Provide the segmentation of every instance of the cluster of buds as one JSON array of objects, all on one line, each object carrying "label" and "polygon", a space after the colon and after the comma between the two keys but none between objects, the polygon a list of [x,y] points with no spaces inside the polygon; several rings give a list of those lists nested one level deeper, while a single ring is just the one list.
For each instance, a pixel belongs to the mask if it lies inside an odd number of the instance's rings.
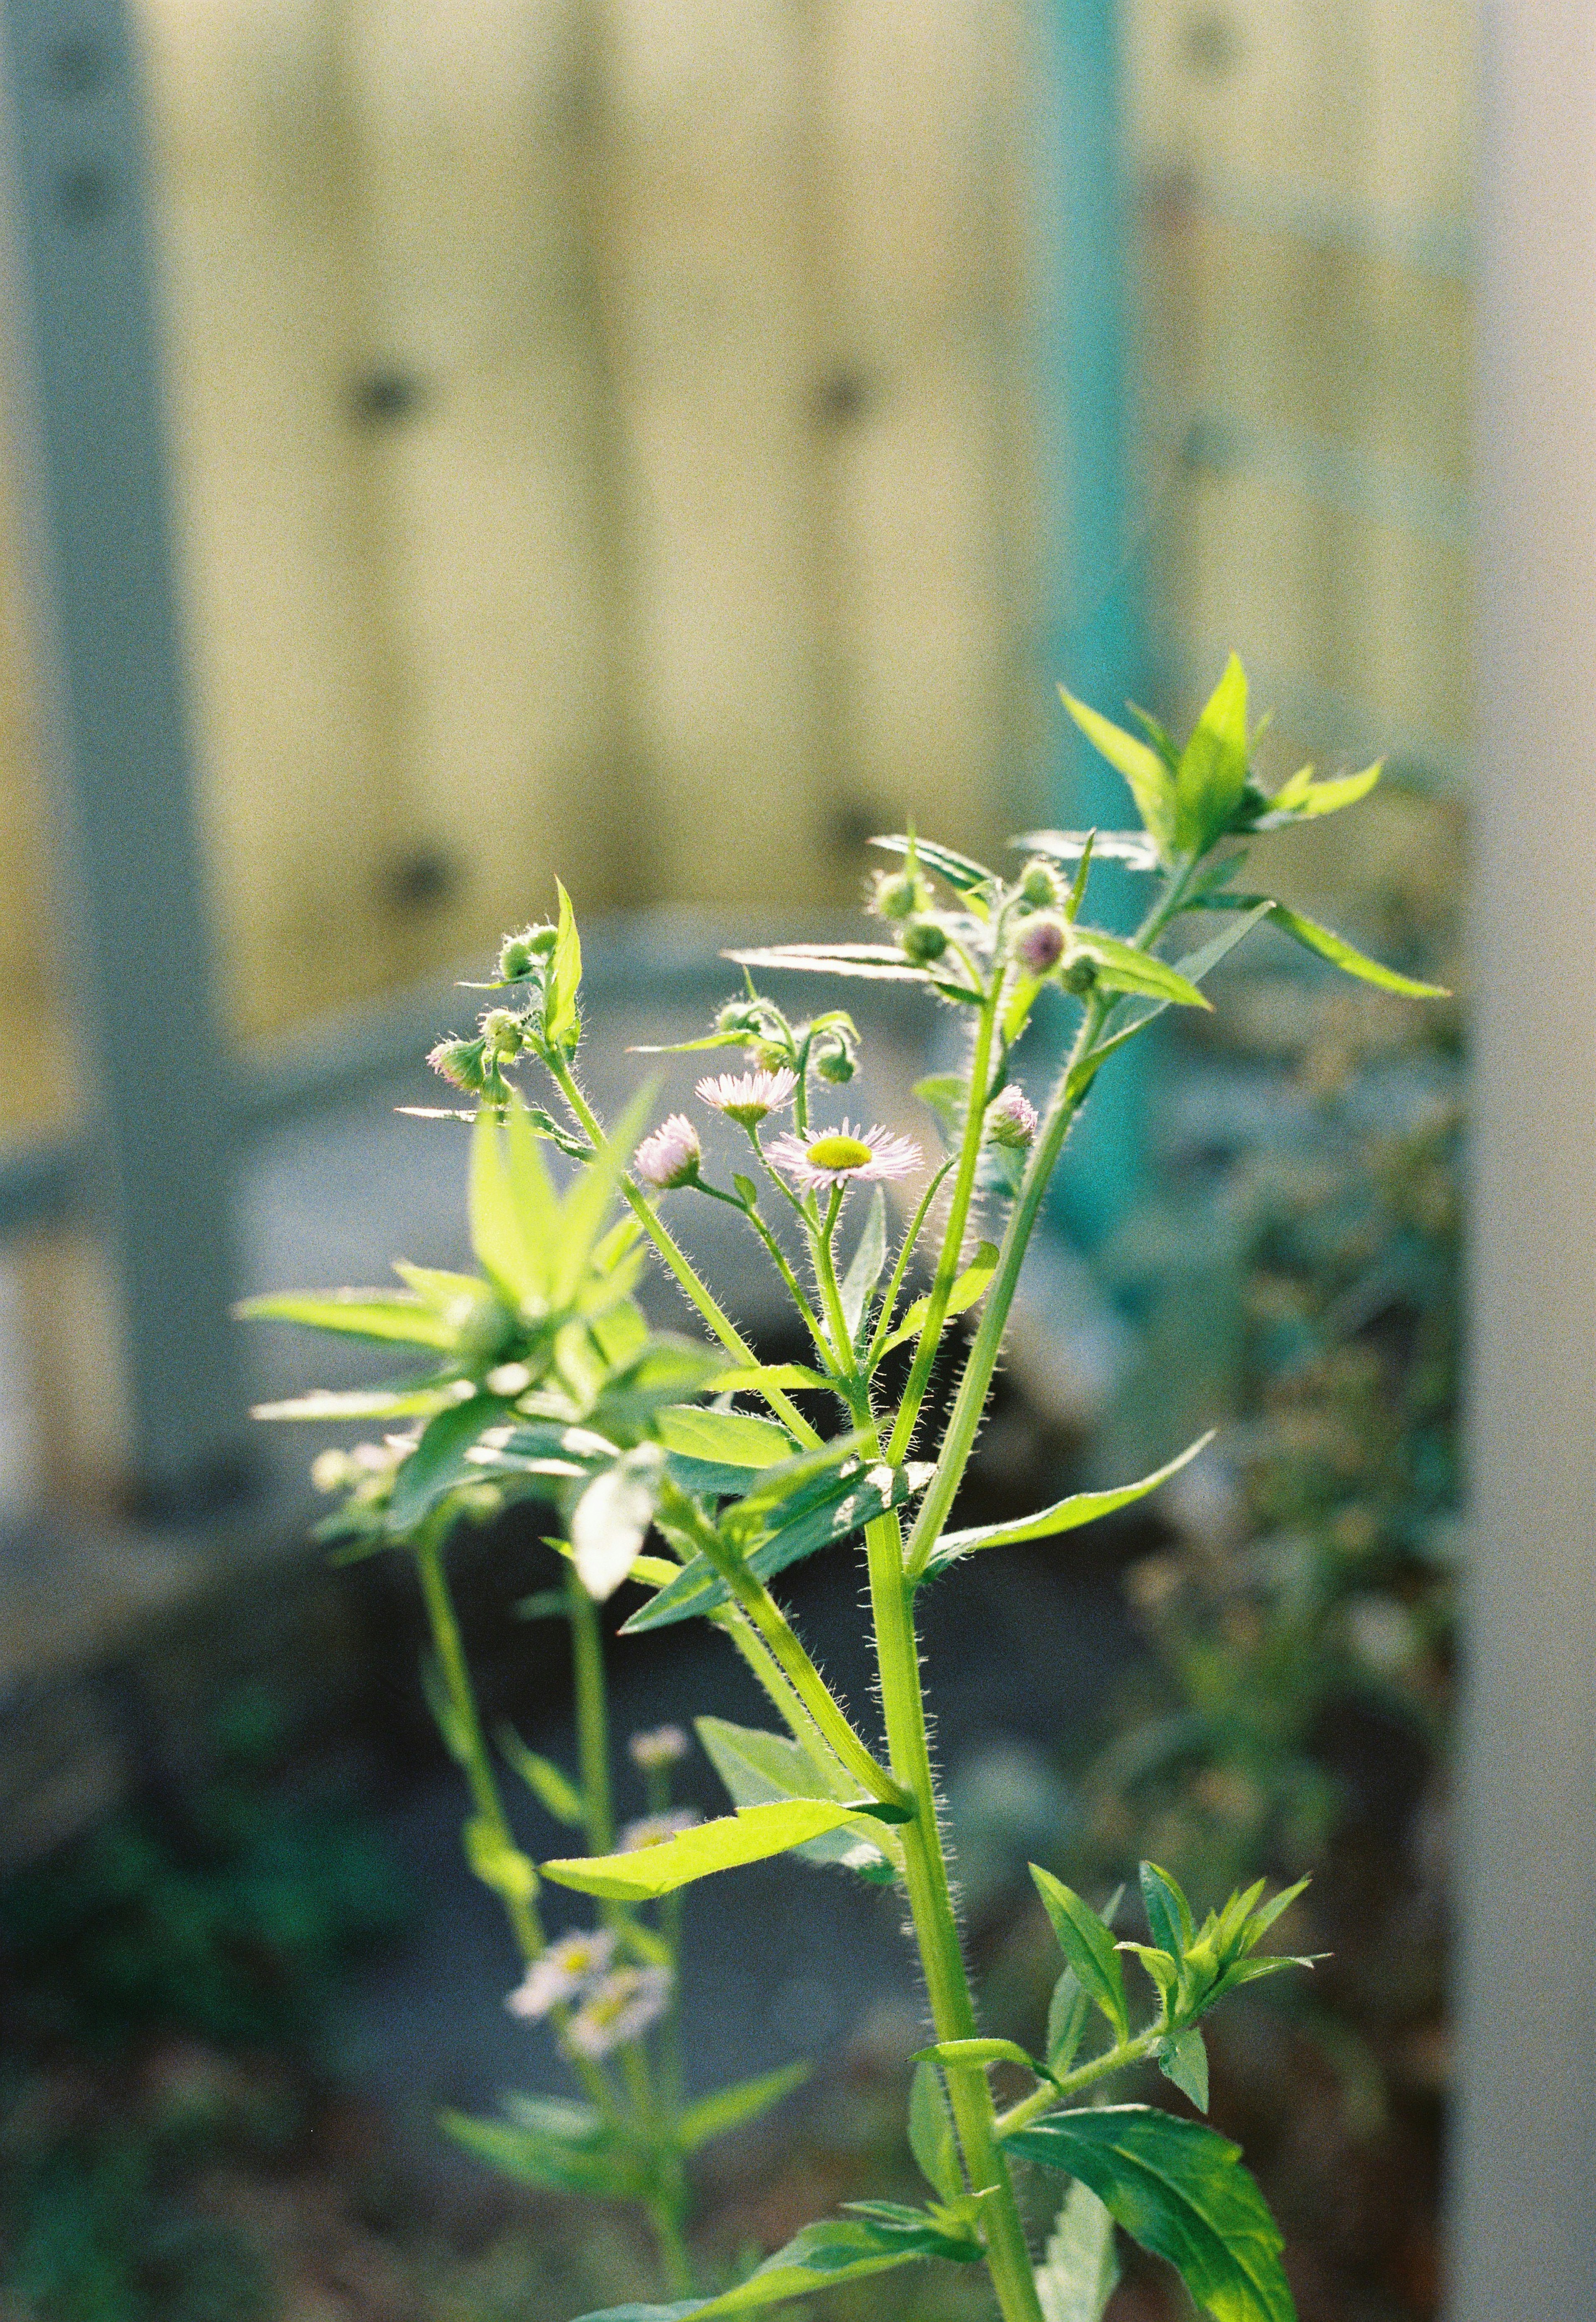
[{"label": "cluster of buds", "polygon": [[935,910],[933,891],[912,856],[899,871],[877,873],[867,904],[870,910],[893,926],[906,959],[916,966],[931,967],[944,957],[950,941],[947,927]]},{"label": "cluster of buds", "polygon": [[436,1045],[426,1058],[433,1069],[479,1102],[497,1106],[507,1105],[512,1092],[504,1070],[541,1040],[543,1026],[546,977],[556,946],[557,929],[551,924],[537,924],[504,937],[497,963],[497,983],[515,992],[520,1005],[500,1005],[488,1010],[479,1019],[476,1036],[466,1039],[454,1035]]},{"label": "cluster of buds", "polygon": [[843,1085],[852,1080],[857,1068],[858,1041],[855,1027],[840,1012],[808,1023],[792,1024],[774,1001],[752,992],[724,1005],[716,1018],[716,1031],[741,1038],[753,1065],[762,1073],[777,1074],[785,1068],[796,1073],[802,1063],[832,1085]]}]

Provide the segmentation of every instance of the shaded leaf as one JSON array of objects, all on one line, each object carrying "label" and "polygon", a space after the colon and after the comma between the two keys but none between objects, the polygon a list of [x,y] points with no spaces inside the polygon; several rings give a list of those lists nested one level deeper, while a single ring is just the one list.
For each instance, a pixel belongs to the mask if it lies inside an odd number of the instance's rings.
[{"label": "shaded leaf", "polygon": [[570,1827],[581,1828],[586,1821],[586,1810],[580,1791],[559,1767],[529,1748],[508,1723],[500,1726],[497,1734],[500,1750],[509,1764],[554,1818]]},{"label": "shaded leaf", "polygon": [[1045,829],[1024,834],[1010,843],[1016,847],[1044,854],[1064,863],[1078,863],[1086,853],[1090,841],[1093,859],[1117,861],[1130,869],[1153,872],[1160,866],[1156,844],[1143,831],[1073,831]]},{"label": "shaded leaf", "polygon": [[1066,1966],[1055,1983],[1050,2001],[1045,2034],[1045,2055],[1050,2071],[1056,2076],[1067,2071],[1074,2060],[1089,2018],[1090,2004],[1072,1967]]},{"label": "shaded leaf", "polygon": [[580,2317],[579,2322],[713,2322],[713,2317],[743,2313],[809,2295],[835,2285],[876,2274],[925,2254],[862,2217],[824,2221],[806,2227],[735,2289],[705,2299],[693,2299],[665,2305],[631,2303]]},{"label": "shaded leaf", "polygon": [[911,2082],[907,2127],[911,2153],[926,2180],[943,2199],[952,2200],[963,2191],[964,2185],[953,2122],[940,2075],[930,2061],[917,2060]]},{"label": "shaded leaf", "polygon": [[851,1342],[858,1337],[864,1312],[876,1290],[886,1260],[886,1224],[884,1194],[879,1184],[873,1189],[855,1252],[839,1286],[843,1314]]},{"label": "shaded leaf", "polygon": [[1120,2270],[1115,2245],[1113,2218],[1087,2184],[1078,2180],[1070,2185],[1035,2279],[1044,2322],[1099,2322],[1118,2281]]},{"label": "shaded leaf", "polygon": [[805,2082],[813,2071],[810,2063],[800,2061],[774,2070],[716,2092],[688,2107],[675,2125],[675,2139],[681,2151],[690,2153],[703,2144],[760,2116]]},{"label": "shaded leaf", "polygon": [[1088,2185],[1132,2238],[1176,2266],[1194,2300],[1218,2322],[1297,2322],[1294,2303],[1281,2261],[1281,2238],[1254,2181],[1241,2163],[1239,2149],[1202,2125],[1139,2106],[1117,2106],[1056,2113],[1005,2140],[1008,2152],[1069,2174]]},{"label": "shaded leaf", "polygon": [[635,2198],[646,2189],[639,2164],[616,2148],[611,2133],[593,2107],[552,2098],[513,2099],[519,2117],[513,2121],[485,2120],[449,2109],[440,2114],[440,2125],[455,2141],[508,2178],[546,2189],[607,2198]]},{"label": "shaded leaf", "polygon": [[1154,1863],[1145,1860],[1139,1866],[1139,1883],[1154,1943],[1178,1960],[1190,1949],[1196,1930],[1187,1897],[1175,1877]]},{"label": "shaded leaf", "polygon": [[397,1468],[384,1524],[389,1537],[403,1537],[414,1531],[419,1523],[451,1491],[485,1480],[483,1469],[468,1456],[485,1431],[502,1423],[512,1406],[504,1397],[480,1394],[440,1412],[428,1422],[416,1446]]},{"label": "shaded leaf", "polygon": [[[955,1278],[950,1293],[946,1312],[949,1319],[968,1310],[983,1295],[996,1272],[999,1254],[996,1245],[983,1240],[979,1244],[970,1264]],[[882,1355],[920,1333],[930,1312],[930,1293],[915,1300],[906,1311],[900,1322],[883,1342],[879,1352]]]},{"label": "shaded leaf", "polygon": [[1201,2029],[1192,2024],[1160,2043],[1155,2055],[1161,2071],[1203,2113],[1208,2110],[1208,2061]]},{"label": "shaded leaf", "polygon": [[1083,1991],[1104,2016],[1121,2042],[1128,2036],[1128,2013],[1122,1972],[1112,1933],[1103,1921],[1077,1893],[1046,1870],[1033,1863],[1028,1867],[1063,1954],[1076,1973]]}]

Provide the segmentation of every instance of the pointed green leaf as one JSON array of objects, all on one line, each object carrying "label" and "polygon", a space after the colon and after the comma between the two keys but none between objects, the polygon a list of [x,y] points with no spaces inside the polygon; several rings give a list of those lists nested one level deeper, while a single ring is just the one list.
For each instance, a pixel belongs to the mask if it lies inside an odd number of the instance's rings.
[{"label": "pointed green leaf", "polygon": [[557,935],[547,977],[543,1034],[551,1044],[571,1047],[579,1022],[578,1003],[582,971],[580,940],[570,900],[562,884],[556,880],[558,900]]},{"label": "pointed green leaf", "polygon": [[535,1865],[507,1840],[501,1827],[488,1816],[479,1815],[470,1817],[462,1826],[462,1842],[469,1866],[477,1879],[508,1903],[518,1906],[528,1902],[536,1895],[539,1882]]},{"label": "pointed green leaf", "polygon": [[559,1767],[529,1748],[508,1723],[500,1726],[497,1737],[504,1757],[552,1817],[570,1827],[581,1828],[586,1821],[586,1810],[580,1791]]},{"label": "pointed green leaf", "polygon": [[1075,1494],[1029,1518],[1011,1522],[971,1528],[943,1536],[932,1551],[926,1566],[927,1577],[962,1557],[986,1548],[1016,1544],[1064,1533],[1102,1518],[1150,1495],[1195,1458],[1210,1443],[1217,1431],[1210,1430],[1161,1468],[1130,1485],[1101,1492]]},{"label": "pointed green leaf", "polygon": [[680,2150],[689,2153],[707,2143],[760,2116],[804,2083],[811,2076],[812,2065],[801,2060],[713,2093],[688,2107],[675,2125],[675,2140]]},{"label": "pointed green leaf", "polygon": [[1266,1903],[1252,1911],[1246,1920],[1242,1938],[1244,1947],[1250,1950],[1294,1901],[1305,1891],[1311,1880],[1305,1877],[1278,1893]]},{"label": "pointed green leaf", "polygon": [[1171,773],[1155,751],[1077,699],[1061,685],[1061,698],[1076,725],[1096,749],[1127,782],[1144,826],[1163,855],[1167,855],[1175,836],[1176,790]]},{"label": "pointed green leaf", "polygon": [[825,974],[855,979],[925,982],[926,971],[908,964],[898,945],[862,942],[844,945],[797,944],[725,951],[722,955],[742,965]]},{"label": "pointed green leaf", "polygon": [[1168,2003],[1176,1990],[1179,1980],[1179,1968],[1177,1959],[1169,1950],[1132,1942],[1123,1942],[1117,1948],[1136,1957],[1158,1989],[1163,2001]]},{"label": "pointed green leaf", "polygon": [[653,1899],[718,1872],[779,1855],[843,1824],[863,1807],[816,1799],[793,1799],[743,1809],[731,1816],[699,1824],[661,1843],[613,1855],[556,1860],[543,1865],[544,1875],[555,1883],[607,1899],[641,1902]]},{"label": "pointed green leaf", "polygon": [[472,1138],[470,1198],[471,1244],[479,1261],[509,1305],[541,1308],[546,1302],[558,1207],[552,1185],[518,1098],[513,1098],[508,1111],[513,1123],[509,1156],[506,1152],[506,1129],[490,1108],[479,1112]]},{"label": "pointed green leaf", "polygon": [[[951,1290],[946,1312],[949,1319],[968,1310],[984,1294],[996,1270],[999,1254],[996,1246],[984,1240],[979,1244],[971,1262],[955,1278]],[[900,1322],[883,1342],[880,1351],[882,1355],[920,1333],[931,1309],[929,1293],[916,1300],[905,1312]]]},{"label": "pointed green leaf", "polygon": [[416,1447],[398,1467],[384,1523],[389,1537],[402,1538],[414,1531],[424,1517],[453,1489],[485,1480],[485,1470],[468,1458],[484,1432],[502,1423],[513,1406],[504,1397],[480,1394],[463,1403],[454,1403],[428,1421]]},{"label": "pointed green leaf", "polygon": [[1045,855],[1062,863],[1078,863],[1085,853],[1090,839],[1094,860],[1120,862],[1129,870],[1151,872],[1159,868],[1159,849],[1145,831],[1081,831],[1044,829],[1024,834],[1010,842],[1015,848]]},{"label": "pointed green leaf", "polygon": [[395,1260],[393,1268],[409,1290],[439,1312],[458,1321],[470,1317],[477,1307],[488,1302],[491,1294],[486,1283],[479,1276],[419,1266],[406,1260]]},{"label": "pointed green leaf", "polygon": [[415,1345],[449,1351],[456,1350],[460,1338],[459,1323],[443,1317],[433,1304],[409,1294],[383,1289],[350,1289],[327,1292],[295,1292],[256,1296],[242,1302],[233,1311],[241,1318],[287,1321],[341,1335]]},{"label": "pointed green leaf", "polygon": [[931,2061],[918,2061],[911,2082],[907,2128],[911,2153],[926,2180],[944,2199],[953,2200],[965,2189],[953,2117],[940,2075]]},{"label": "pointed green leaf", "polygon": [[1087,2184],[1078,2180],[1071,2184],[1035,2279],[1044,2322],[1100,2322],[1119,2278],[1113,2218]]},{"label": "pointed green leaf", "polygon": [[578,1172],[560,1204],[549,1267],[552,1297],[558,1306],[570,1303],[585,1274],[594,1264],[606,1220],[657,1092],[657,1083],[650,1080],[635,1092],[597,1157]]},{"label": "pointed green leaf", "polygon": [[1314,1956],[1272,1954],[1237,1961],[1227,1969],[1209,1995],[1209,2005],[1245,1984],[1291,1968],[1311,1970],[1318,1961]]},{"label": "pointed green leaf", "polygon": [[884,851],[904,856],[913,854],[923,866],[959,892],[971,895],[997,884],[996,874],[983,865],[951,849],[901,834],[875,836],[868,843]]},{"label": "pointed green leaf", "polygon": [[1357,979],[1400,996],[1418,998],[1452,997],[1450,989],[1408,977],[1363,955],[1330,930],[1272,899],[1254,895],[1237,896],[1227,894],[1199,898],[1192,908],[1217,910],[1246,910],[1263,916],[1259,907],[1265,905],[1271,922],[1300,945]]},{"label": "pointed green leaf", "polygon": [[1179,1960],[1191,1948],[1196,1930],[1187,1897],[1173,1875],[1145,1860],[1139,1865],[1139,1882],[1154,1943]]},{"label": "pointed green leaf", "polygon": [[857,1339],[865,1311],[876,1290],[886,1259],[886,1224],[884,1195],[880,1185],[873,1187],[856,1250],[840,1285],[842,1311],[851,1343]]},{"label": "pointed green leaf", "polygon": [[1181,754],[1176,774],[1175,848],[1181,854],[1201,855],[1228,828],[1241,803],[1248,772],[1247,681],[1240,661],[1233,653],[1217,688],[1205,706]]},{"label": "pointed green leaf", "polygon": [[1208,2062],[1202,2032],[1193,2024],[1160,2043],[1155,2054],[1161,2071],[1205,2115],[1208,2108]]},{"label": "pointed green leaf", "polygon": [[451,2138],[506,2177],[549,2190],[609,2198],[638,2198],[646,2189],[640,2164],[616,2148],[612,2135],[593,2107],[551,2098],[513,2099],[521,2118],[512,2121],[484,2120],[447,2109],[440,2115],[440,2125]]},{"label": "pointed green leaf", "polygon": [[287,1421],[324,1424],[354,1420],[391,1420],[406,1417],[429,1415],[458,1399],[456,1381],[428,1387],[341,1391],[317,1390],[287,1401],[252,1406],[251,1416],[258,1421]]},{"label": "pointed green leaf", "polygon": [[1382,761],[1357,772],[1315,782],[1311,764],[1301,768],[1268,800],[1266,809],[1249,823],[1251,829],[1265,830],[1339,811],[1361,800],[1374,789],[1383,772]]},{"label": "pointed green leaf", "polygon": [[1108,989],[1144,994],[1174,1004],[1209,1009],[1210,1005],[1197,985],[1174,967],[1151,953],[1109,937],[1097,929],[1077,929],[1075,940],[1079,950],[1097,964],[1099,982]]},{"label": "pointed green leaf", "polygon": [[1083,1990],[1104,2016],[1120,2041],[1128,2037],[1128,2013],[1122,1973],[1111,1932],[1079,1895],[1046,1870],[1033,1863],[1029,1869],[1063,1953],[1078,1977]]},{"label": "pointed green leaf", "polygon": [[792,1457],[795,1448],[785,1430],[772,1421],[738,1412],[679,1404],[663,1406],[655,1416],[660,1439],[669,1451],[689,1458],[743,1470],[763,1470]]},{"label": "pointed green leaf", "polygon": [[[736,1806],[743,1807],[790,1797],[849,1799],[855,1794],[857,1784],[829,1751],[807,1748],[790,1736],[743,1728],[727,1721],[706,1716],[694,1720],[698,1737]],[[806,1861],[818,1865],[841,1865],[868,1877],[892,1876],[890,1866],[878,1846],[863,1839],[854,1827],[845,1826],[812,1839],[794,1851]]]},{"label": "pointed green leaf", "polygon": [[1193,2299],[1218,2322],[1296,2322],[1296,2309],[1280,2257],[1282,2241],[1256,2184],[1240,2162],[1239,2149],[1204,2125],[1143,2107],[1120,2106],[1058,2113],[1006,2140],[1007,2151],[1066,2173],[1087,2184],[1132,2238],[1177,2267]]},{"label": "pointed green leaf", "polygon": [[712,1394],[754,1392],[770,1386],[783,1390],[828,1388],[834,1384],[824,1373],[795,1362],[771,1365],[742,1367],[717,1371],[704,1383],[706,1391]]},{"label": "pointed green leaf", "polygon": [[632,2303],[580,2317],[578,2322],[717,2322],[717,2317],[740,2314],[807,2297],[847,2281],[858,2281],[933,2253],[928,2248],[906,2244],[903,2233],[892,2234],[882,2222],[864,2217],[822,2221],[806,2227],[737,2288],[704,2299],[694,2299],[665,2305]]},{"label": "pointed green leaf", "polygon": [[1070,2069],[1083,2035],[1090,2013],[1090,2004],[1072,1967],[1066,1966],[1055,1983],[1050,2001],[1045,2034],[1045,2055],[1050,2072],[1060,2077]]}]

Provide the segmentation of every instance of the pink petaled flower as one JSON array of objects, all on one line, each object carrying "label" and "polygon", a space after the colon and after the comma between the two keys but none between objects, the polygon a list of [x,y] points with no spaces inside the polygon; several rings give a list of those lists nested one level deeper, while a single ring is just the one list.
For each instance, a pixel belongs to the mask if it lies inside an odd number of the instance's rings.
[{"label": "pink petaled flower", "polygon": [[994,1142],[1017,1149],[1028,1147],[1035,1138],[1038,1124],[1037,1111],[1017,1084],[1009,1083],[988,1106],[985,1118],[987,1133]]},{"label": "pink petaled flower", "polygon": [[580,2054],[596,2059],[634,2040],[665,2012],[670,1997],[671,1978],[668,1968],[627,1966],[617,1970],[595,1988],[567,2025],[567,2037]]},{"label": "pink petaled flower", "polygon": [[920,1148],[911,1140],[879,1126],[856,1129],[846,1121],[838,1129],[807,1140],[789,1132],[776,1140],[768,1152],[771,1162],[807,1190],[826,1191],[859,1181],[879,1182],[903,1178],[921,1165]]},{"label": "pink petaled flower", "polygon": [[550,1945],[528,1968],[524,1982],[506,1997],[506,2006],[514,2015],[529,2019],[541,2018],[555,2007],[572,1998],[596,1982],[607,1969],[616,1943],[616,1934],[606,1929],[570,1934]]},{"label": "pink petaled flower", "polygon": [[692,1184],[698,1177],[702,1148],[696,1127],[684,1114],[672,1114],[637,1147],[634,1160],[636,1175],[645,1184],[659,1190],[670,1190]]},{"label": "pink petaled flower", "polygon": [[789,1067],[707,1077],[698,1082],[696,1092],[701,1101],[746,1128],[752,1128],[771,1112],[782,1109],[790,1102],[797,1085],[796,1074]]},{"label": "pink petaled flower", "polygon": [[634,1851],[662,1844],[698,1824],[703,1819],[695,1808],[681,1808],[643,1816],[623,1826],[616,1839],[616,1851]]}]

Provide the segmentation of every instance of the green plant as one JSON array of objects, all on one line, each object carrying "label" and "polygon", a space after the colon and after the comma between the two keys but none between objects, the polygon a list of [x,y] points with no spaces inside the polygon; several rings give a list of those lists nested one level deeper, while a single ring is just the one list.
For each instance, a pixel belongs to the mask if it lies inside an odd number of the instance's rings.
[{"label": "green plant", "polygon": [[[1201,2018],[1233,1988],[1292,1963],[1255,1948],[1295,1890],[1263,1905],[1259,1881],[1197,1924],[1176,1879],[1148,1863],[1140,1877],[1151,1942],[1117,1945],[1108,1913],[1037,1874],[1064,1959],[1042,2056],[981,2037],[962,1955],[930,1753],[915,1611],[919,1593],[961,1559],[1002,1542],[1058,1536],[1150,1494],[1201,1449],[1204,1438],[1134,1484],[1065,1500],[1020,1522],[949,1531],[949,1516],[983,1417],[1020,1269],[1064,1142],[1101,1068],[1171,1007],[1206,1009],[1203,980],[1263,919],[1357,978],[1412,997],[1431,994],[1268,896],[1236,891],[1248,837],[1354,804],[1380,770],[1317,782],[1306,768],[1271,799],[1251,778],[1245,677],[1233,659],[1183,749],[1149,718],[1143,741],[1065,697],[1072,717],[1131,786],[1138,831],[1032,834],[1016,879],[907,834],[876,842],[898,860],[873,893],[888,940],[735,952],[746,985],[693,1049],[743,1051],[748,1070],[701,1081],[698,1097],[745,1141],[745,1166],[720,1177],[691,1119],[676,1113],[639,1143],[649,1092],[606,1131],[576,1078],[582,954],[564,889],[557,923],[506,940],[492,1005],[471,1038],[443,1043],[433,1062],[471,1098],[473,1276],[401,1265],[402,1290],[291,1294],[254,1302],[251,1312],[427,1351],[431,1368],[388,1391],[303,1397],[272,1416],[376,1420],[397,1430],[324,1476],[348,1494],[333,1526],[350,1554],[396,1546],[413,1556],[433,1628],[434,1710],[472,1795],[466,1845],[474,1871],[498,1894],[584,2102],[523,2106],[507,2122],[454,2125],[503,2166],[571,2190],[630,2196],[650,2210],[677,2303],[613,2309],[607,2322],[669,2322],[747,2311],[918,2261],[984,2265],[1008,2322],[1041,2322],[1044,2305],[1099,2313],[1110,2285],[1113,2220],[1174,2264],[1218,2322],[1282,2322],[1292,2311],[1276,2229],[1235,2147],[1199,2123],[1145,2107],[1070,2102],[1150,2059],[1199,2107],[1207,2100]],[[914,2081],[909,2135],[933,2197],[924,2207],[869,2202],[804,2231],[729,2291],[694,2296],[683,2233],[686,2157],[697,2141],[773,2098],[771,2081],[683,2107],[658,2037],[675,1983],[671,1898],[694,1879],[790,1850],[899,1885],[907,1898],[935,2034]],[[515,1843],[473,1696],[444,1571],[450,1531],[521,1496],[557,1507],[579,1668],[579,1782],[527,1770],[588,1845],[536,1866]],[[736,1810],[631,1850],[610,1847],[601,1699],[580,1676],[588,1604],[630,1580],[648,1591],[627,1632],[701,1617],[723,1630],[768,1692],[786,1731],[701,1730]],[[920,1087],[946,1142],[893,1249],[881,1187],[921,1174],[911,1140],[818,1113],[857,1071],[858,1033],[840,1010],[798,1023],[753,983],[752,972],[908,981],[965,1017],[964,1065]],[[797,1560],[862,1533],[886,1751],[872,1748],[810,1657],[771,1587]],[[661,1214],[676,1193],[734,1210],[781,1277],[814,1360],[762,1367]],[[1040,1114],[1014,1079],[1016,1048],[1050,986],[1079,1002],[1077,1033]],[[715,1346],[650,1332],[631,1295],[646,1238],[707,1327]],[[598,1982],[546,1945],[537,1899],[543,1879],[596,1898]],[[1014,2157],[1061,2170],[1074,2181],[1043,2268],[1034,2267],[1011,2180]],[[1145,917],[1126,940],[1084,918],[1092,864],[1109,858],[1150,882]],[[935,1417],[927,1389],[951,1322],[982,1306],[946,1418]],[[1224,930],[1173,963],[1158,947],[1193,912],[1228,915]],[[507,1075],[527,1061],[549,1075],[564,1115],[524,1101]],[[1032,2089],[1000,2112],[988,2074],[996,2062],[1020,2065]],[[1005,1212],[999,1241],[967,1246],[980,1198]],[[859,1186],[870,1191],[845,1259],[838,1229]],[[542,1156],[546,1141],[575,1164],[562,1193]],[[929,1288],[915,1297],[909,1274],[922,1246],[934,1253]],[[1132,1999],[1121,1951],[1139,1960],[1151,1996]],[[765,1122],[791,1106],[792,1129],[765,1142]]]}]

